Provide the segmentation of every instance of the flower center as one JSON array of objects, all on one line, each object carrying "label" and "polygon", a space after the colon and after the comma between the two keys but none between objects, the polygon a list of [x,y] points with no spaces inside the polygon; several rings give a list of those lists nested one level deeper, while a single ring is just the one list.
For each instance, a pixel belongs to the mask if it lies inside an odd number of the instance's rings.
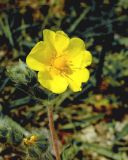
[{"label": "flower center", "polygon": [[53,66],[57,69],[63,70],[63,69],[67,64],[66,65],[66,60],[62,57],[57,57],[59,58],[55,58],[54,61]]},{"label": "flower center", "polygon": [[66,61],[66,57],[62,56],[58,56],[60,57],[56,57],[53,59],[52,66],[58,71],[59,71],[60,74],[65,74],[63,75],[67,74],[70,74],[72,72],[69,65],[67,59]]}]

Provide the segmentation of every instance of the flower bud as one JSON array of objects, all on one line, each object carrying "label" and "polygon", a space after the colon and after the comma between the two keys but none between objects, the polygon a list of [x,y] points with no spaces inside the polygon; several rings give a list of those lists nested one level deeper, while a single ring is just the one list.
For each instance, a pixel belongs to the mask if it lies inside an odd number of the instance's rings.
[{"label": "flower bud", "polygon": [[36,73],[28,68],[26,64],[20,60],[19,60],[18,64],[11,66],[7,67],[7,73],[11,80],[18,84],[23,84],[28,85],[26,84],[31,83],[36,80]]}]

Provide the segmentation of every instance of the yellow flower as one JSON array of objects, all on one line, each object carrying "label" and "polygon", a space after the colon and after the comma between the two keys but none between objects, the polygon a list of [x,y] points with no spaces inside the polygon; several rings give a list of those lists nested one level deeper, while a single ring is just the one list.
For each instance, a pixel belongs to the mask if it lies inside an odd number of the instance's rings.
[{"label": "yellow flower", "polygon": [[63,92],[67,89],[68,85],[74,92],[81,91],[81,86],[83,82],[87,82],[89,78],[89,72],[87,68],[84,68],[91,64],[92,58],[90,52],[85,49],[85,46],[84,41],[79,38],[74,37],[70,39],[63,31],[58,31],[56,32],[46,29],[43,32],[43,34],[44,40],[37,43],[31,51],[27,57],[26,62],[28,66],[32,69],[36,71],[40,71],[38,73],[38,80],[43,87],[46,88],[54,93],[58,93],[58,94]]},{"label": "yellow flower", "polygon": [[32,136],[28,138],[24,138],[23,140],[26,145],[30,145],[35,143],[37,140],[37,136],[33,135]]}]

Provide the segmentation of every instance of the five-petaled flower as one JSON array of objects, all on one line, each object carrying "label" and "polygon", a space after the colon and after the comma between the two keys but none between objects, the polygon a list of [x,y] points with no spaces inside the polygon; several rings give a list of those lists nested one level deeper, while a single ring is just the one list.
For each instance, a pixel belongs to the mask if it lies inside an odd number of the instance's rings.
[{"label": "five-petaled flower", "polygon": [[56,32],[46,29],[43,32],[43,34],[44,40],[37,43],[31,51],[27,57],[26,62],[28,66],[32,69],[36,71],[40,71],[38,73],[38,80],[43,87],[46,88],[54,93],[58,93],[58,94],[63,92],[67,89],[68,85],[74,92],[81,91],[81,86],[83,82],[87,82],[89,78],[89,72],[87,68],[86,67],[90,65],[92,60],[92,57],[89,51],[86,50],[85,47],[84,41],[79,38],[74,37],[70,39],[63,31],[58,31]]}]

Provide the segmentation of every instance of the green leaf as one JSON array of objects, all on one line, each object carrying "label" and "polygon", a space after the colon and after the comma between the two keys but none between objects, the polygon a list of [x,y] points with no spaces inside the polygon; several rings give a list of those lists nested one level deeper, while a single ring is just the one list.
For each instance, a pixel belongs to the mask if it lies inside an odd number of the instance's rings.
[{"label": "green leaf", "polygon": [[75,145],[69,145],[65,147],[62,153],[62,160],[74,160],[74,158],[78,151],[79,150],[77,146]]},{"label": "green leaf", "polygon": [[122,154],[118,153],[115,153],[110,150],[110,149],[100,146],[96,144],[91,144],[87,143],[83,145],[83,149],[87,149],[95,152],[108,158],[111,158],[113,160],[125,160],[122,158]]},{"label": "green leaf", "polygon": [[122,131],[117,134],[117,139],[119,140],[126,136],[127,134],[128,136],[128,124],[126,124],[122,130]]},{"label": "green leaf", "polygon": [[89,117],[85,119],[80,120],[82,121],[77,122],[69,123],[62,126],[61,125],[61,129],[71,129],[77,127],[85,128],[86,127],[99,120],[103,118],[104,116],[104,114],[97,114],[99,115],[94,115]]},{"label": "green leaf", "polygon": [[9,41],[12,46],[14,46],[14,43],[12,35],[11,29],[9,25],[8,19],[6,15],[5,15],[1,17],[0,18],[0,22],[1,30],[2,28],[4,35],[5,33],[6,39],[7,37]]},{"label": "green leaf", "polygon": [[14,107],[26,104],[27,103],[30,101],[30,97],[28,96],[23,98],[21,98],[13,101],[12,100],[10,104],[13,108]]}]

